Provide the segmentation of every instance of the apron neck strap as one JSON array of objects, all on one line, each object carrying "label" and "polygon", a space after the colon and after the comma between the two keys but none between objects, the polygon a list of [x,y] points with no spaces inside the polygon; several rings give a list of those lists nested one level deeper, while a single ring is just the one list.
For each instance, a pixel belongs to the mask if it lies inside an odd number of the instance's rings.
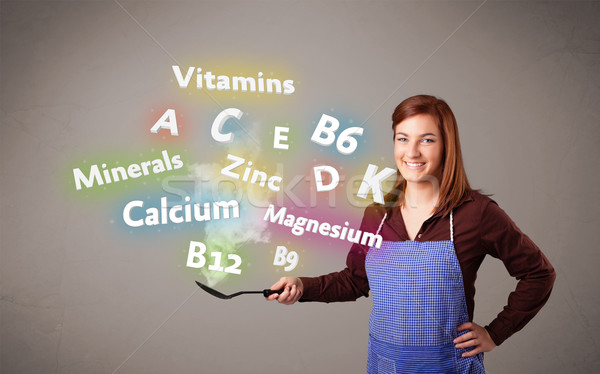
[{"label": "apron neck strap", "polygon": [[451,211],[450,214],[450,238],[453,243],[454,241],[453,224],[453,211]]},{"label": "apron neck strap", "polygon": [[376,233],[376,235],[379,235],[381,229],[387,216],[387,211],[384,215],[383,219],[382,219],[380,224]]},{"label": "apron neck strap", "polygon": [[[453,243],[454,242],[454,238],[453,221],[453,211],[451,211],[450,214],[450,239]],[[387,216],[387,212],[386,212],[383,217],[377,230],[376,235],[380,235],[379,234]]]}]

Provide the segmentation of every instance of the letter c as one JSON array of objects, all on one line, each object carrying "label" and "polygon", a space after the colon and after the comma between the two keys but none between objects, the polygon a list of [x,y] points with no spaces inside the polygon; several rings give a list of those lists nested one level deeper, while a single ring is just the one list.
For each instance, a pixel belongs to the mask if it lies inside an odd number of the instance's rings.
[{"label": "letter c", "polygon": [[139,200],[135,200],[130,202],[125,206],[125,207],[123,211],[123,219],[126,224],[132,227],[139,227],[144,225],[142,224],[144,224],[142,219],[135,221],[131,219],[131,215],[130,213],[133,207],[143,207],[144,205],[143,201]]},{"label": "letter c", "polygon": [[281,183],[282,179],[282,177],[277,176],[273,176],[268,179],[268,183],[267,184],[269,189],[272,191],[276,192],[280,190],[280,188],[279,184]]},{"label": "letter c", "polygon": [[243,114],[243,112],[236,108],[228,108],[219,113],[213,122],[211,129],[211,134],[214,140],[224,143],[228,143],[233,141],[234,136],[231,132],[224,134],[221,131],[224,124],[227,120],[231,118],[235,118],[239,120]]}]

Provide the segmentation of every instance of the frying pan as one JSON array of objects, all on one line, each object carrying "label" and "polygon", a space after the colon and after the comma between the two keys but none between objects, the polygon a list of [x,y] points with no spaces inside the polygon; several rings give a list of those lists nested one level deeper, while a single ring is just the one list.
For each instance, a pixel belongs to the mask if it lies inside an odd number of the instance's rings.
[{"label": "frying pan", "polygon": [[196,280],[196,284],[202,289],[208,293],[218,298],[223,299],[230,299],[234,297],[238,296],[242,294],[262,294],[265,298],[274,293],[280,294],[284,291],[282,290],[284,289],[276,290],[265,289],[261,291],[242,291],[227,295],[224,294],[197,281]]}]

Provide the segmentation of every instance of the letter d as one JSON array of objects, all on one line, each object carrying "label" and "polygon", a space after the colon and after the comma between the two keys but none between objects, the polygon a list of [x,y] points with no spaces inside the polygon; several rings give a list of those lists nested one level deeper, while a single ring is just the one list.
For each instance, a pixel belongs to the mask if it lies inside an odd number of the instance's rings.
[{"label": "letter d", "polygon": [[[318,192],[327,191],[333,190],[339,183],[339,174],[335,168],[325,165],[320,166],[314,166],[314,172],[316,187]],[[323,172],[329,173],[331,177],[331,182],[327,185],[323,185],[322,171]]]}]

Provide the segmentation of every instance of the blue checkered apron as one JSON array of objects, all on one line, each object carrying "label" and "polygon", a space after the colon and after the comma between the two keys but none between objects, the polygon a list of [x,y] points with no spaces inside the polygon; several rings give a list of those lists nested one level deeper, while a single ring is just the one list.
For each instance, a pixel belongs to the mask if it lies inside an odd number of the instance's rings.
[{"label": "blue checkered apron", "polygon": [[417,373],[454,374],[476,374],[485,373],[482,354],[467,358],[460,357],[463,353],[471,349],[456,349],[452,340],[469,330],[457,333],[456,329],[460,324],[470,321],[465,300],[462,274],[453,243],[453,217],[451,212],[450,217],[450,240],[421,242],[415,241],[383,241],[380,248],[371,247],[368,252],[365,265],[373,300],[373,307],[369,322],[369,349],[367,367],[367,374],[413,374]]}]

